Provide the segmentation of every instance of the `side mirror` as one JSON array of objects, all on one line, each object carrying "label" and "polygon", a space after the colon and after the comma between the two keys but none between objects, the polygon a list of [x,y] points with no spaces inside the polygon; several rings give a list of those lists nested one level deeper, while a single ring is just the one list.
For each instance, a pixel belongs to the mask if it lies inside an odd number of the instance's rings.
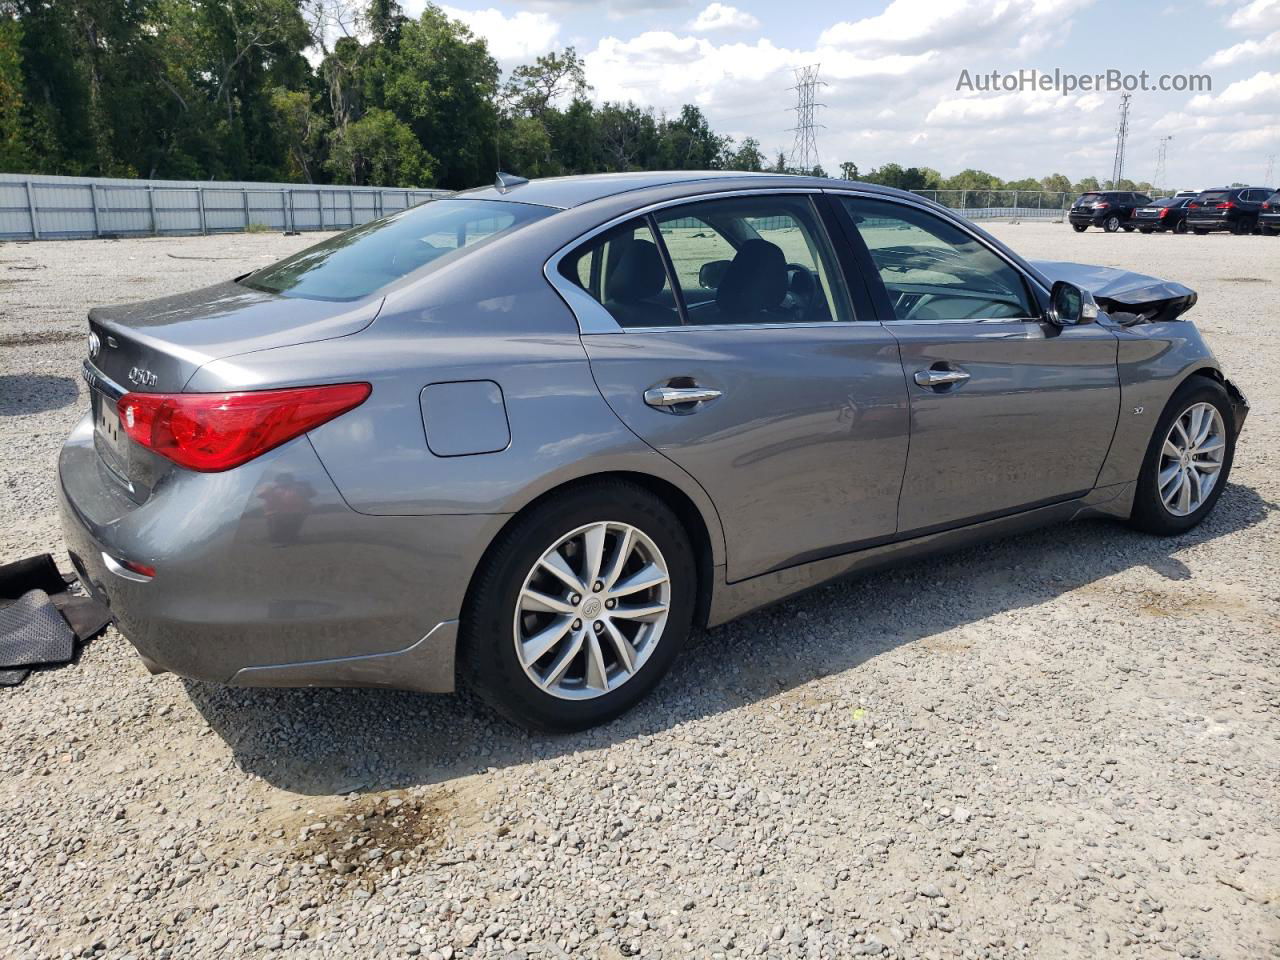
[{"label": "side mirror", "polygon": [[699,285],[705,289],[718,289],[730,265],[730,260],[717,260],[704,263],[699,270]]},{"label": "side mirror", "polygon": [[1060,280],[1054,283],[1051,289],[1051,304],[1049,312],[1049,320],[1057,326],[1068,326],[1096,322],[1099,310],[1098,305],[1090,293],[1068,282]]}]

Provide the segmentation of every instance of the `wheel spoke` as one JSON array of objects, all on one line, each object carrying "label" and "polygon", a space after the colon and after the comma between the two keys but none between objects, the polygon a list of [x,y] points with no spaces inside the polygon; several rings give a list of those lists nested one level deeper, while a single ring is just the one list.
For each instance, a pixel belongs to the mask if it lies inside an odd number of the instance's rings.
[{"label": "wheel spoke", "polygon": [[632,607],[617,606],[611,613],[612,617],[635,620],[652,620],[667,612],[666,604],[659,602],[649,604]]},{"label": "wheel spoke", "polygon": [[1175,421],[1173,429],[1177,432],[1181,440],[1180,448],[1184,449],[1190,446],[1188,433],[1184,421],[1187,416],[1187,414]]},{"label": "wheel spoke", "polygon": [[602,572],[602,579],[606,591],[610,590],[620,575],[632,551],[634,541],[632,528],[627,527],[619,536],[612,558],[606,570]]},{"label": "wheel spoke", "polygon": [[1225,448],[1225,441],[1218,437],[1214,437],[1211,441],[1207,441],[1196,448],[1192,453],[1196,455],[1200,455],[1216,452]]},{"label": "wheel spoke", "polygon": [[1191,496],[1191,484],[1189,479],[1184,471],[1178,493],[1178,509],[1184,513],[1190,512]]},{"label": "wheel spoke", "polygon": [[1211,408],[1201,407],[1199,409],[1201,420],[1199,427],[1194,436],[1193,448],[1198,447],[1207,441],[1215,425],[1215,412]]},{"label": "wheel spoke", "polygon": [[1173,481],[1177,479],[1181,471],[1180,463],[1175,462],[1160,473],[1158,479],[1159,488],[1162,492],[1166,490]]},{"label": "wheel spoke", "polygon": [[594,524],[583,532],[584,553],[583,562],[583,580],[588,587],[597,581],[604,563],[604,552],[606,540],[607,524]]},{"label": "wheel spoke", "polygon": [[521,654],[524,664],[528,666],[534,664],[564,638],[569,631],[574,618],[569,615],[558,619],[538,633],[524,641],[521,645]]},{"label": "wheel spoke", "polygon": [[1161,497],[1165,505],[1173,510],[1173,502],[1185,484],[1185,478],[1179,466],[1176,477],[1176,481],[1169,486],[1167,490],[1162,489]]},{"label": "wheel spoke", "polygon": [[608,689],[609,683],[602,649],[599,637],[593,633],[588,633],[586,637],[587,655],[585,683],[592,688],[602,690]]},{"label": "wheel spoke", "polygon": [[574,633],[571,641],[557,656],[541,681],[541,686],[545,689],[552,687],[560,682],[573,660],[582,649],[583,645],[583,631],[579,630]]},{"label": "wheel spoke", "polygon": [[542,568],[554,575],[572,589],[580,593],[586,592],[586,586],[568,564],[558,549],[552,549],[541,559],[540,564]]},{"label": "wheel spoke", "polygon": [[1176,461],[1180,459],[1182,451],[1172,442],[1172,439],[1166,439],[1162,451],[1163,456]]},{"label": "wheel spoke", "polygon": [[1223,465],[1219,462],[1213,461],[1204,461],[1194,460],[1192,466],[1201,473],[1217,473]]},{"label": "wheel spoke", "polygon": [[617,628],[611,620],[605,619],[605,629],[617,654],[620,663],[628,674],[635,672],[635,652],[630,642]]},{"label": "wheel spoke", "polygon": [[1188,488],[1191,489],[1190,501],[1187,509],[1192,510],[1198,508],[1204,497],[1204,491],[1202,486],[1200,472],[1191,468],[1188,472]]},{"label": "wheel spoke", "polygon": [[669,580],[667,576],[659,567],[651,563],[614,586],[609,595],[616,598],[632,594],[661,585]]},{"label": "wheel spoke", "polygon": [[566,614],[574,614],[576,608],[568,602],[533,589],[528,587],[521,593],[521,605],[523,609],[533,611]]}]

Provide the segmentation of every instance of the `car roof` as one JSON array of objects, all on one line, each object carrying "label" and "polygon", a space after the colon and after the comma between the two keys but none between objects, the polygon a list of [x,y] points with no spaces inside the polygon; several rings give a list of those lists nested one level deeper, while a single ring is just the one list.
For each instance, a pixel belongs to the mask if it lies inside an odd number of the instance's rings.
[{"label": "car roof", "polygon": [[566,209],[625,193],[662,187],[685,188],[673,191],[673,196],[688,191],[689,187],[704,187],[710,190],[775,186],[779,188],[831,188],[837,185],[850,186],[888,195],[900,195],[902,191],[860,182],[773,173],[755,173],[732,171],[646,171],[640,172],[581,175],[530,180],[504,189],[494,185],[470,189],[453,195],[470,199],[501,200]]}]

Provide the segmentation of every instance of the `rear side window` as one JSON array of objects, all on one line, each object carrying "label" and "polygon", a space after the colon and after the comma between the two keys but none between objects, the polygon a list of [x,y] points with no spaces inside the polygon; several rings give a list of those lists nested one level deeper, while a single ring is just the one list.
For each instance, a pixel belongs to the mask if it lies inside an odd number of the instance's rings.
[{"label": "rear side window", "polygon": [[681,321],[660,249],[647,221],[639,217],[607,231],[561,261],[560,273],[582,288],[604,307],[619,325],[626,328],[680,325]]},{"label": "rear side window", "polygon": [[849,320],[851,316],[830,247],[810,197],[799,195],[751,195],[733,198],[706,200],[658,211],[654,217],[674,269],[689,325],[812,323]]},{"label": "rear side window", "polygon": [[1034,318],[1037,314],[1020,273],[967,232],[929,212],[902,204],[860,197],[844,196],[840,199],[868,250],[899,322],[926,322]]},{"label": "rear side window", "polygon": [[511,202],[448,198],[429,202],[394,215],[353,228],[246,277],[241,283],[253,288],[290,297],[340,301],[360,299],[421,268],[455,258],[553,213],[552,208]]}]

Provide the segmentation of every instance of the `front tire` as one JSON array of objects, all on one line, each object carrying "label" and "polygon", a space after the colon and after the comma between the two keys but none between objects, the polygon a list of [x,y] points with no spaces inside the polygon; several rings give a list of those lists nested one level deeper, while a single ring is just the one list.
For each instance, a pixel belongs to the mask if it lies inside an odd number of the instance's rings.
[{"label": "front tire", "polygon": [[1112,233],[1116,232],[1120,229],[1121,221],[1117,215],[1110,216],[1104,221],[1103,228],[1105,232]]},{"label": "front tire", "polygon": [[549,498],[516,519],[498,538],[478,570],[464,609],[460,641],[465,674],[483,698],[498,712],[520,725],[553,733],[577,730],[613,720],[645,697],[667,672],[690,634],[697,595],[697,570],[687,532],[672,510],[650,491],[626,481],[612,480],[580,485]]},{"label": "front tire", "polygon": [[1227,483],[1234,457],[1235,431],[1228,395],[1220,383],[1202,376],[1192,376],[1176,391],[1158,421],[1147,451],[1137,486],[1131,520],[1135,527],[1151,534],[1169,536],[1184,533],[1199,524],[1213,508]]}]

